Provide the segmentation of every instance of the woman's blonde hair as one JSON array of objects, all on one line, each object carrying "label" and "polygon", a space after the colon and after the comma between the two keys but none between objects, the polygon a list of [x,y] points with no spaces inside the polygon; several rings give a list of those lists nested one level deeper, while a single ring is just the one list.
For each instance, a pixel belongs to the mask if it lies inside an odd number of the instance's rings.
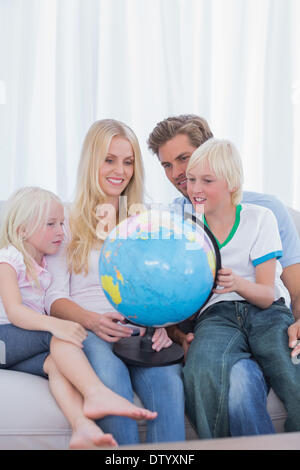
[{"label": "woman's blonde hair", "polygon": [[1,224],[0,237],[0,248],[4,248],[12,244],[23,256],[28,276],[38,284],[35,272],[33,259],[26,249],[26,240],[32,236],[36,231],[45,224],[48,217],[51,202],[55,201],[62,204],[60,199],[53,193],[47,190],[37,187],[24,187],[14,192],[7,201],[4,210],[4,219]]},{"label": "woman's blonde hair", "polygon": [[117,136],[125,138],[131,143],[134,154],[134,170],[133,175],[128,185],[121,196],[127,196],[127,199],[123,198],[123,201],[127,201],[127,206],[120,208],[119,213],[126,217],[128,213],[127,209],[133,204],[142,203],[143,193],[143,189],[144,173],[140,148],[137,137],[131,129],[123,123],[112,119],[103,119],[95,122],[90,128],[84,140],[78,170],[76,196],[70,211],[70,222],[71,240],[68,247],[68,262],[70,271],[77,273],[84,271],[87,275],[88,269],[88,262],[90,251],[98,238],[96,231],[98,220],[96,215],[98,206],[107,202],[107,197],[99,184],[99,170],[107,155],[112,138]]},{"label": "woman's blonde hair", "polygon": [[224,140],[213,138],[211,138],[195,150],[190,158],[186,172],[188,174],[195,166],[202,165],[207,162],[210,168],[218,178],[226,180],[229,191],[233,191],[231,197],[232,202],[234,205],[238,205],[242,199],[243,169],[241,158],[238,151],[233,143],[228,140]]}]

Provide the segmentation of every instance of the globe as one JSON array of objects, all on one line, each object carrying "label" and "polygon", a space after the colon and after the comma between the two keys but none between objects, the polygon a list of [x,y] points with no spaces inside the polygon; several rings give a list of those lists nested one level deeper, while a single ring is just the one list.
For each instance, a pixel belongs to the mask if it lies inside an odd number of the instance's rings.
[{"label": "globe", "polygon": [[99,273],[102,287],[111,305],[129,321],[140,326],[155,327],[160,327],[182,322],[195,313],[205,304],[212,293],[219,261],[219,255],[217,246],[212,236],[202,222],[198,221],[189,214],[185,216],[177,213],[164,210],[149,210],[124,220],[110,232],[103,245],[99,260]]}]

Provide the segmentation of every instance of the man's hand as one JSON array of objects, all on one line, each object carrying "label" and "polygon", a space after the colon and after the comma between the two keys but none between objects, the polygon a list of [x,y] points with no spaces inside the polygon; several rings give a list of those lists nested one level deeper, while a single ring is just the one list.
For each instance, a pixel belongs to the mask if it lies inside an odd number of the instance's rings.
[{"label": "man's hand", "polygon": [[289,343],[289,347],[292,348],[291,357],[296,357],[299,353],[300,355],[300,343],[298,346],[297,343],[298,339],[300,339],[300,319],[299,319],[288,328]]},{"label": "man's hand", "polygon": [[187,335],[186,333],[184,340],[183,338],[182,347],[184,351],[184,364],[186,361],[188,352],[190,345],[194,338],[194,334],[192,333],[188,333]]}]

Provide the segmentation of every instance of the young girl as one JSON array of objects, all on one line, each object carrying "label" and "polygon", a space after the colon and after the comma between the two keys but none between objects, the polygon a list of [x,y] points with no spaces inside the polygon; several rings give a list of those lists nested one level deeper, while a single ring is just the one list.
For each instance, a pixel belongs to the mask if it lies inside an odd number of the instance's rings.
[{"label": "young girl", "polygon": [[291,359],[288,343],[287,329],[294,321],[289,305],[289,296],[280,278],[281,268],[277,260],[282,254],[281,243],[275,215],[268,209],[250,204],[240,204],[242,189],[243,175],[241,159],[233,144],[228,141],[210,139],[196,150],[191,157],[187,169],[187,192],[196,212],[204,215],[204,220],[216,238],[221,253],[222,267],[218,273],[217,286],[213,295],[198,317],[195,329],[195,337],[191,344],[184,370],[184,378],[188,413],[193,421],[201,438],[220,437],[228,435],[228,402],[229,376],[231,368],[238,360],[253,357],[260,365],[270,385],[285,405],[288,415],[285,426],[287,431],[300,431],[300,369]]},{"label": "young girl", "polygon": [[82,351],[83,343],[87,336],[86,330],[77,323],[46,316],[44,307],[45,293],[51,282],[51,276],[47,270],[44,255],[53,255],[58,251],[63,239],[64,209],[59,199],[51,192],[36,187],[28,187],[15,192],[8,201],[5,219],[2,225],[0,241],[0,338],[5,344],[6,353],[5,362],[0,367],[31,373],[49,378],[49,386],[57,402],[70,423],[73,432],[70,443],[70,448],[89,448],[93,446],[114,446],[116,442],[111,434],[104,434],[92,420],[110,414],[119,414],[138,419],[153,419],[157,414],[139,408],[113,392],[101,383]]},{"label": "young girl", "polygon": [[[68,239],[60,249],[58,254],[48,259],[48,267],[53,276],[53,282],[47,292],[46,299],[46,310],[53,315],[80,323],[89,332],[84,344],[84,351],[97,374],[108,387],[132,402],[134,389],[147,409],[155,409],[158,413],[158,417],[147,425],[147,442],[179,441],[185,439],[184,424],[184,398],[180,364],[164,367],[138,367],[128,366],[113,353],[113,344],[120,339],[132,335],[132,329],[122,325],[124,317],[114,309],[107,300],[99,282],[98,264],[101,247],[103,242],[99,237],[103,238],[116,222],[127,216],[132,206],[143,202],[143,168],[140,150],[137,138],[131,129],[121,122],[107,119],[95,122],[90,128],[84,141],[78,171],[78,181],[75,201],[70,210]],[[137,423],[127,418],[107,417],[101,420],[101,427],[104,431],[113,433],[119,444],[133,444],[139,442]],[[163,328],[156,330],[153,339],[153,351],[169,346],[171,342]]]}]

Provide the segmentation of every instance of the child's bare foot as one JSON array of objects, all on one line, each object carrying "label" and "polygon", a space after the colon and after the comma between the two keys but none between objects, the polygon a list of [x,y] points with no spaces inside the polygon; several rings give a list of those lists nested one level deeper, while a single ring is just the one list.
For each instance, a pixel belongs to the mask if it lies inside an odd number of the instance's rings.
[{"label": "child's bare foot", "polygon": [[71,449],[90,449],[102,447],[116,447],[117,443],[111,434],[104,434],[102,430],[91,420],[87,418],[83,417],[77,420],[69,445]]},{"label": "child's bare foot", "polygon": [[106,387],[102,386],[92,391],[88,395],[84,397],[84,402],[83,411],[85,416],[92,419],[98,419],[108,415],[114,415],[125,416],[133,419],[140,420],[144,419],[149,420],[157,418],[157,412],[153,412],[135,405]]}]

